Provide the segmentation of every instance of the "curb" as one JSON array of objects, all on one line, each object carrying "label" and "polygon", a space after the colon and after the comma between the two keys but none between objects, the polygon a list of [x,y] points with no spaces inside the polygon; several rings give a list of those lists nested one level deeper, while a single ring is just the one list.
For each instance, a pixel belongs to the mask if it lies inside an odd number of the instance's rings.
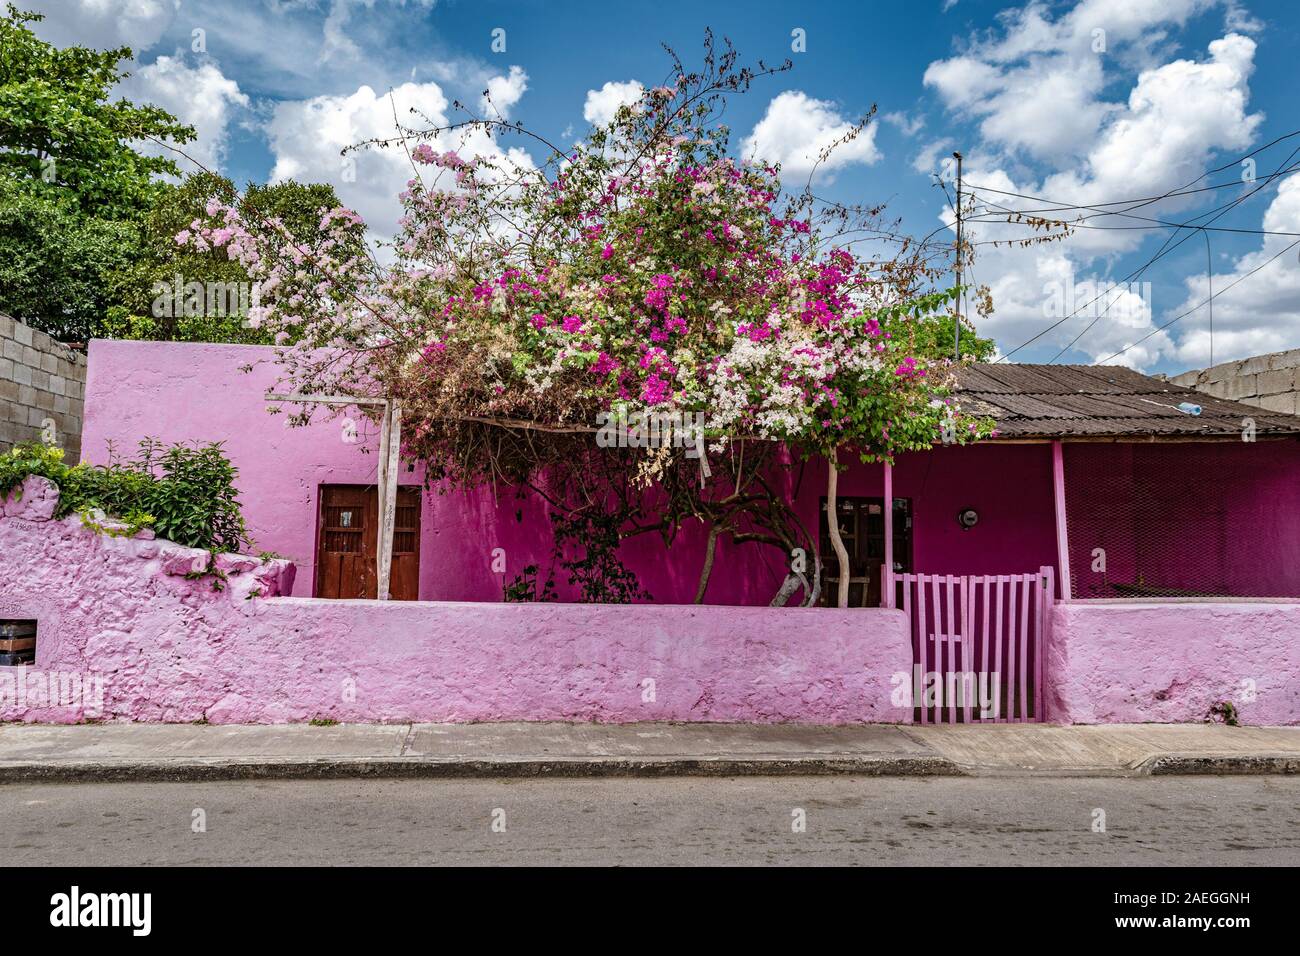
[{"label": "curb", "polygon": [[1300,773],[1300,754],[1278,754],[1241,755],[1163,754],[1146,758],[1135,768],[1141,773],[1154,776],[1173,775],[1291,775]]},{"label": "curb", "polygon": [[660,760],[629,760],[623,757],[592,757],[552,760],[434,760],[409,757],[324,757],[308,760],[205,761],[201,760],[95,761],[24,763],[0,763],[0,783],[180,783],[219,780],[478,779],[644,777],[965,777],[966,771],[945,757],[768,757],[664,758]]},{"label": "curb", "polygon": [[181,782],[328,779],[479,779],[644,777],[823,776],[967,776],[967,772],[946,758],[926,756],[886,757],[740,758],[629,759],[623,758],[522,759],[332,758],[266,760],[220,760],[168,759],[148,761],[91,761],[0,764],[0,783]]},{"label": "curb", "polygon": [[225,759],[177,758],[131,761],[0,762],[0,784],[44,783],[214,782],[256,780],[433,779],[537,779],[804,776],[916,777],[920,776],[999,777],[1047,776],[1054,777],[1100,777],[1284,775],[1300,774],[1300,754],[1165,754],[1152,755],[1125,767],[1027,769],[978,767],[931,755],[776,757],[665,758],[580,757],[537,759],[475,759],[412,757],[350,757]]}]

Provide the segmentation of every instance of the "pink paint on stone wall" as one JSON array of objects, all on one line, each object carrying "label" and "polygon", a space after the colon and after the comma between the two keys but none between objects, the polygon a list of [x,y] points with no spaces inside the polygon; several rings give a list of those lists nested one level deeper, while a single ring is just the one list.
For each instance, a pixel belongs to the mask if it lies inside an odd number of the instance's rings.
[{"label": "pink paint on stone wall", "polygon": [[1233,702],[1243,723],[1262,725],[1300,725],[1300,603],[1273,602],[1137,604],[1103,604],[1087,602],[1056,605],[1048,654],[1048,719],[1057,723],[1197,722],[1206,719],[1212,706],[1225,701]]},{"label": "pink paint on stone wall", "polygon": [[[217,591],[212,577],[186,577],[208,565],[208,553],[160,540],[106,536],[83,527],[78,517],[50,520],[48,482],[28,478],[21,508],[8,504],[0,523],[0,617],[38,620],[36,668],[0,668],[0,720],[74,722],[86,717],[157,722],[270,723],[326,718],[353,721],[582,720],[609,721],[671,720],[840,723],[908,721],[911,710],[890,703],[895,681],[911,672],[908,624],[899,611],[533,604],[346,601],[265,597],[292,589],[292,567],[235,554],[218,557],[227,578]],[[94,700],[69,702],[65,693],[74,681]]]}]

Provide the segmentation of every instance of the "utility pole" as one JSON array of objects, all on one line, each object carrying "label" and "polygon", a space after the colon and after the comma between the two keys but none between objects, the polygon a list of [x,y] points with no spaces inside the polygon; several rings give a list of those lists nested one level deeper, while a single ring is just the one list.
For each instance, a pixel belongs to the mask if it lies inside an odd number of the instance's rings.
[{"label": "utility pole", "polygon": [[952,154],[956,161],[956,246],[955,261],[956,283],[958,287],[954,342],[954,361],[961,362],[960,341],[961,304],[963,299],[962,282],[963,271],[962,256],[963,230],[962,197],[962,154],[956,151]]}]

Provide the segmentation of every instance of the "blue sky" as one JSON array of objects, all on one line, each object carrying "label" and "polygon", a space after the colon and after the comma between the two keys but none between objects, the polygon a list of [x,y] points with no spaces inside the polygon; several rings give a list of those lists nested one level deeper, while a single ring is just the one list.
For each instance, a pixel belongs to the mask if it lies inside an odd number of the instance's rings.
[{"label": "blue sky", "polygon": [[[199,128],[194,156],[241,182],[284,178],[328,181],[383,234],[405,172],[383,155],[363,157],[346,175],[337,156],[340,144],[391,131],[393,103],[446,117],[455,98],[473,106],[490,83],[510,115],[555,141],[574,140],[636,82],[653,87],[669,70],[661,41],[695,64],[706,26],[734,41],[744,62],[794,60],[793,71],[760,82],[727,111],[737,151],[785,161],[791,183],[818,143],[876,104],[873,128],[818,184],[818,194],[848,202],[885,202],[906,231],[921,236],[941,226],[947,203],[931,175],[955,147],[967,156],[967,177],[984,212],[1044,205],[1009,193],[1089,205],[1163,195],[1193,182],[1201,191],[1130,210],[1131,218],[1091,219],[1066,242],[1024,249],[980,245],[974,276],[992,289],[996,313],[979,327],[1009,353],[1021,361],[1125,362],[1150,371],[1177,371],[1209,363],[1208,271],[1214,276],[1214,361],[1300,346],[1300,246],[1300,176],[1266,176],[1300,157],[1298,136],[1257,154],[1252,185],[1244,166],[1206,173],[1300,128],[1295,98],[1300,47],[1300,9],[1294,0],[1092,0],[1022,3],[938,0],[860,2],[592,2],[572,0],[26,0],[50,16],[39,32],[57,42],[133,46],[137,64],[123,92],[162,104]],[[1085,307],[1098,282],[1119,283],[1150,259],[1170,236],[1187,239],[1100,306]],[[1242,200],[1212,225],[1242,231],[1174,232],[1147,220],[1182,223],[1231,200]],[[984,244],[1025,234],[1024,228],[988,222],[972,227]],[[1050,330],[1065,300],[1085,308]],[[792,51],[794,30],[804,31],[806,50]],[[519,139],[483,148],[532,148]],[[495,30],[504,30],[504,51],[492,49]]]}]

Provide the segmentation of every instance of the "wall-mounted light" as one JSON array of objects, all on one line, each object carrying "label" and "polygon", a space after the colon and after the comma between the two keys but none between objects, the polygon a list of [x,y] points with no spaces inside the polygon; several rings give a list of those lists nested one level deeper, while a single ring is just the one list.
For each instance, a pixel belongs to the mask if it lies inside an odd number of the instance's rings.
[{"label": "wall-mounted light", "polygon": [[968,530],[976,525],[979,520],[978,512],[972,508],[965,508],[958,512],[958,521],[963,530]]}]

